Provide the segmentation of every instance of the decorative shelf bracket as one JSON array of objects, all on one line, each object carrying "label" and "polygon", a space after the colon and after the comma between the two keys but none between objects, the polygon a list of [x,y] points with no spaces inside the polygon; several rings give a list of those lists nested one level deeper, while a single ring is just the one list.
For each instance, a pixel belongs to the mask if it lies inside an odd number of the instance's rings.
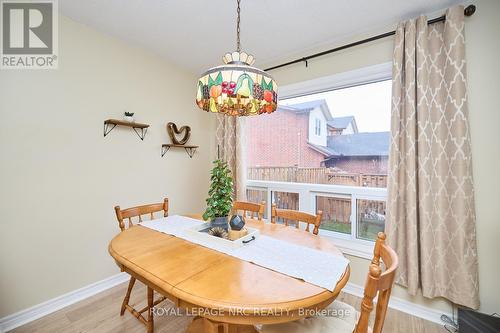
[{"label": "decorative shelf bracket", "polygon": [[104,137],[106,137],[106,135],[110,133],[116,126],[116,124],[112,124],[106,123],[106,120],[104,123]]},{"label": "decorative shelf bracket", "polygon": [[129,122],[113,119],[109,119],[104,121],[104,137],[106,137],[115,127],[119,125],[120,126],[128,127],[132,128],[139,138],[143,141],[147,132],[149,125],[147,124],[143,124],[139,123]]},{"label": "decorative shelf bracket", "polygon": [[163,145],[162,146],[161,153],[161,157],[163,157],[170,148],[169,146]]},{"label": "decorative shelf bracket", "polygon": [[192,158],[194,154],[196,151],[197,147],[184,147],[186,151],[190,158]]},{"label": "decorative shelf bracket", "polygon": [[[144,140],[145,136],[147,132],[147,128],[141,128],[133,127],[133,129],[138,136],[141,140]],[[141,133],[139,133],[138,129],[140,129]]]},{"label": "decorative shelf bracket", "polygon": [[196,150],[199,146],[184,145],[174,144],[163,144],[162,147],[161,154],[162,158],[172,147],[177,148],[184,148],[189,157],[192,158],[194,155],[196,151]]}]

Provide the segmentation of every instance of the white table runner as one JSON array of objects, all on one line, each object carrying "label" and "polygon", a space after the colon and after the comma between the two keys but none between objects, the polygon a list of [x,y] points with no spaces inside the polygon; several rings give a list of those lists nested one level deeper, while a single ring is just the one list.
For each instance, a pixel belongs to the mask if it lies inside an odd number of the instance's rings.
[{"label": "white table runner", "polygon": [[236,249],[229,248],[225,246],[193,238],[186,230],[204,223],[194,219],[176,215],[165,218],[143,222],[142,226],[186,240],[229,255],[299,279],[332,291],[344,272],[349,262],[345,257],[328,252],[321,251],[280,240],[261,234],[255,241]]}]

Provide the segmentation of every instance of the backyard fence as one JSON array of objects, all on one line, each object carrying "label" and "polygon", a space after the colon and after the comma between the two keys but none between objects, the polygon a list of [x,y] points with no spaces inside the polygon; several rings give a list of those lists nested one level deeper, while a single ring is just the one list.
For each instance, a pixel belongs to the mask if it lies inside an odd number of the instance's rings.
[{"label": "backyard fence", "polygon": [[346,185],[353,186],[376,187],[383,188],[387,187],[387,175],[377,174],[348,173],[340,172],[334,168],[310,168],[288,167],[251,167],[247,169],[248,171],[248,179],[255,180],[260,180],[303,183],[324,184]]}]

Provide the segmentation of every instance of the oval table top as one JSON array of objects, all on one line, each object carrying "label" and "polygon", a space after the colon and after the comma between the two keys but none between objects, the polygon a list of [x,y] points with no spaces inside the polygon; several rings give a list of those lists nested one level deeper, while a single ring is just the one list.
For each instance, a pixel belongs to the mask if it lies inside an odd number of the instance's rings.
[{"label": "oval table top", "polygon": [[[121,232],[109,243],[109,252],[121,268],[174,301],[177,306],[184,308],[196,308],[217,309],[217,316],[212,311],[205,317],[220,320],[221,312],[226,322],[232,322],[240,324],[247,324],[289,321],[290,314],[297,319],[299,309],[324,308],[335,299],[348,280],[350,272],[349,265],[333,292],[303,281],[169,235],[138,225]],[[247,225],[259,229],[262,234],[289,242],[336,254],[343,255],[329,240],[295,228],[277,224],[270,224],[255,220],[247,219]],[[228,313],[237,313],[242,315],[227,317]],[[284,315],[279,319],[278,312]]]}]

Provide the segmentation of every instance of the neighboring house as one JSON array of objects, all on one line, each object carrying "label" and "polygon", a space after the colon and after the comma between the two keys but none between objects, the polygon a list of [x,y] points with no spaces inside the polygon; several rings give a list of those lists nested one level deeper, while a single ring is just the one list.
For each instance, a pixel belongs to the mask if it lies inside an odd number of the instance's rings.
[{"label": "neighboring house", "polygon": [[359,133],[344,135],[328,136],[328,146],[329,156],[324,159],[324,167],[335,167],[345,171],[354,173],[377,174],[387,174],[388,154],[390,139],[390,132],[373,132],[371,133]]},{"label": "neighboring house", "polygon": [[325,100],[297,104],[292,106],[279,106],[278,110],[272,114],[247,119],[248,124],[247,141],[248,159],[247,163],[249,167],[261,166],[286,167],[290,166],[309,167],[319,167],[325,158],[324,154],[311,148],[311,144],[321,146],[327,146],[327,122],[333,120]]},{"label": "neighboring house", "polygon": [[322,99],[314,101],[296,104],[289,106],[298,113],[304,113],[308,114],[308,134],[303,138],[306,138],[308,143],[317,145],[326,146],[328,134],[327,127],[328,122],[330,122],[334,119],[331,115],[331,113],[325,100]]},{"label": "neighboring house", "polygon": [[341,117],[333,118],[325,100],[317,100],[308,102],[279,107],[277,111],[268,116],[250,118],[247,135],[248,167],[287,167],[291,166],[306,167],[335,167],[346,172],[372,174],[386,174],[389,142],[389,132],[359,133],[354,116]]},{"label": "neighboring house", "polygon": [[327,123],[329,136],[338,135],[342,135],[358,133],[358,128],[354,116],[347,116],[345,117],[337,117]]}]

